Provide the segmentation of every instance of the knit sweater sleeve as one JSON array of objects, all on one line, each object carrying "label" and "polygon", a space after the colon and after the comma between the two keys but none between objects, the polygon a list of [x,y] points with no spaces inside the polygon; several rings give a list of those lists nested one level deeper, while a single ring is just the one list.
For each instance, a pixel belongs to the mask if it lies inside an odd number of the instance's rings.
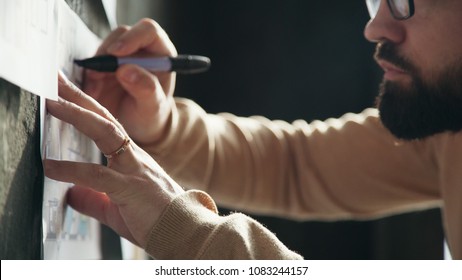
[{"label": "knit sweater sleeve", "polygon": [[146,249],[147,253],[156,259],[286,259],[301,259],[301,256],[291,251],[278,240],[275,235],[263,226],[248,216],[238,213],[222,216],[218,215],[214,201],[204,191],[191,190],[177,197],[167,208],[156,225],[152,228]]},{"label": "knit sweater sleeve", "polygon": [[278,120],[270,120],[260,116],[242,117],[229,114],[209,114],[191,100],[177,98],[164,137],[153,143],[143,147],[184,188],[200,189],[210,194],[217,203],[224,207],[261,215],[270,215],[299,220],[369,219],[398,213],[441,206],[441,200],[439,188],[438,168],[434,156],[434,140],[402,142],[392,136],[382,125],[376,109],[368,109],[358,114],[346,114],[340,118],[309,122],[300,119],[290,123]]}]

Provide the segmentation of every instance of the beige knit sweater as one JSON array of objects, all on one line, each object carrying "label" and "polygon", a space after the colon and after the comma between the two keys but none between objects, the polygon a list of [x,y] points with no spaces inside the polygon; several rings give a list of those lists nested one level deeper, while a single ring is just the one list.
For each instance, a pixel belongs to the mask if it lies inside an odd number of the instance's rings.
[{"label": "beige knit sweater", "polygon": [[[262,117],[240,118],[229,114],[209,115],[192,101],[176,98],[177,109],[172,113],[170,126],[166,136],[160,143],[144,147],[174,179],[186,188],[204,190],[223,206],[261,214],[279,216],[303,221],[308,220],[370,219],[405,212],[442,206],[444,224],[450,249],[454,258],[462,259],[462,133],[453,134],[443,133],[422,141],[402,142],[395,139],[381,124],[374,109],[369,109],[359,114],[347,114],[340,118],[308,123],[301,120],[291,123],[268,120]],[[235,214],[225,217],[217,215],[213,201],[203,192],[191,191],[175,200],[152,231],[147,252],[156,258],[261,259],[300,258],[280,243],[274,235],[253,220],[241,214]]]}]

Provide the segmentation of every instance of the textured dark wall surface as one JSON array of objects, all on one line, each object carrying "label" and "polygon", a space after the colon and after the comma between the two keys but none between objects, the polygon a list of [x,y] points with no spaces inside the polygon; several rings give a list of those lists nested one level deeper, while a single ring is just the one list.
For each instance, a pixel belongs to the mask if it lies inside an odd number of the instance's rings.
[{"label": "textured dark wall surface", "polygon": [[0,129],[1,135],[0,178],[0,255],[1,259],[35,259],[40,258],[41,250],[41,207],[43,180],[39,147],[40,127],[38,112],[38,98],[1,79],[0,81]]},{"label": "textured dark wall surface", "polygon": [[[40,131],[39,98],[0,78],[0,259],[40,259],[42,240],[41,220],[43,185],[43,173],[40,152]],[[84,20],[93,32],[101,36],[106,35],[109,29],[101,2],[92,0],[66,0],[72,9]]]}]

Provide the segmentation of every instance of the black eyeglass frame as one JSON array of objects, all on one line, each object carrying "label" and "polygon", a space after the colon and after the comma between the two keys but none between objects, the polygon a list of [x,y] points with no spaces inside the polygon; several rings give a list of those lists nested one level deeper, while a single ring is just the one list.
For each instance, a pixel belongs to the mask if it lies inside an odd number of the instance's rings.
[{"label": "black eyeglass frame", "polygon": [[399,13],[395,12],[394,5],[392,4],[393,0],[387,0],[387,3],[391,12],[392,16],[397,20],[404,20],[408,19],[414,15],[415,8],[414,5],[414,0],[408,0],[409,14],[403,17],[401,16],[397,16],[397,14]]},{"label": "black eyeglass frame", "polygon": [[[414,0],[408,0],[408,4],[409,10],[408,14],[405,16],[400,16],[399,13],[395,7],[394,2],[394,0],[387,0],[387,4],[391,14],[392,14],[393,18],[397,20],[406,20],[412,17],[414,14],[415,9],[414,4]],[[374,18],[378,11],[378,9],[376,13],[374,16]],[[368,2],[368,0],[365,1]]]}]

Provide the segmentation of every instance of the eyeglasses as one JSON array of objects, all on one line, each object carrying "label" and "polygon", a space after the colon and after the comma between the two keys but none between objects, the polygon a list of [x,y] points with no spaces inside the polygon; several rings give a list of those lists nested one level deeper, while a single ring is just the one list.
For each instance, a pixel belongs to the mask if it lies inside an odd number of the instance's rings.
[{"label": "eyeglasses", "polygon": [[[408,19],[413,16],[414,12],[414,0],[387,0],[388,6],[393,17],[397,20],[404,20]],[[370,15],[372,19],[376,16],[380,7],[381,0],[366,0],[366,4]]]}]

